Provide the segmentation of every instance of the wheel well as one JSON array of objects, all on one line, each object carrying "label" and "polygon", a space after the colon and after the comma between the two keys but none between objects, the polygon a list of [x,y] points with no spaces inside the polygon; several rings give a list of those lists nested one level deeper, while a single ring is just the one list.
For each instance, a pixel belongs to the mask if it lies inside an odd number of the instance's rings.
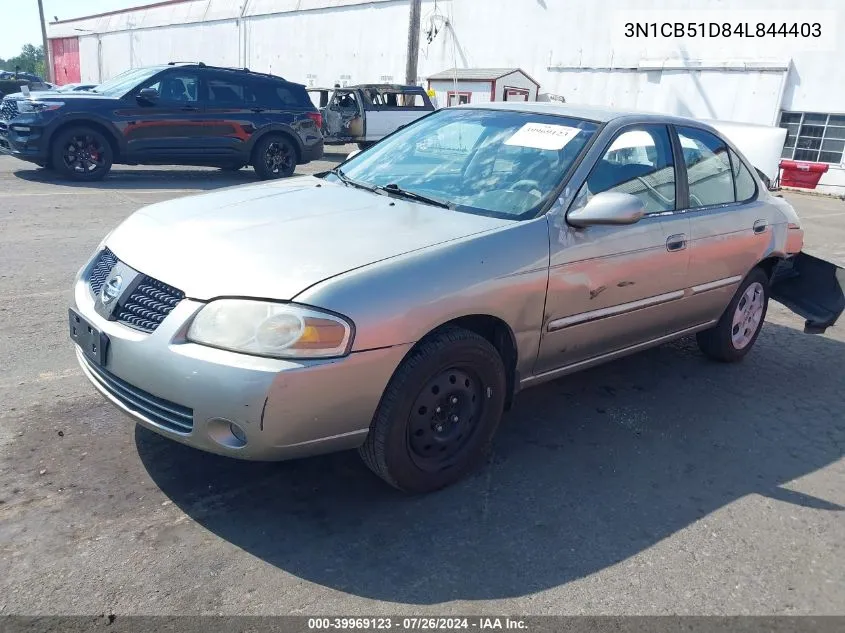
[{"label": "wheel well", "polygon": [[771,256],[764,259],[759,263],[758,263],[757,267],[762,269],[766,274],[770,281],[772,280],[774,273],[775,269],[779,262],[783,261],[783,258],[776,256]]},{"label": "wheel well", "polygon": [[505,366],[507,381],[507,391],[505,403],[506,409],[510,409],[515,392],[517,379],[516,372],[516,365],[518,356],[515,338],[511,329],[505,321],[491,315],[478,314],[464,316],[445,323],[426,335],[423,340],[428,338],[447,327],[459,327],[473,332],[484,338],[493,345],[501,357]]},{"label": "wheel well", "polygon": [[53,144],[60,134],[70,128],[77,127],[88,127],[97,131],[105,137],[111,147],[113,154],[113,160],[116,161],[120,154],[120,150],[117,141],[112,132],[103,125],[96,122],[85,120],[77,120],[64,123],[55,130],[50,138],[50,155],[47,160],[52,160],[52,148]]},{"label": "wheel well", "polygon": [[302,153],[297,141],[290,132],[274,130],[266,133],[261,136],[256,140],[250,153],[250,163],[254,162],[258,145],[267,138],[276,137],[283,137],[290,141],[294,149],[297,164],[301,162]]}]

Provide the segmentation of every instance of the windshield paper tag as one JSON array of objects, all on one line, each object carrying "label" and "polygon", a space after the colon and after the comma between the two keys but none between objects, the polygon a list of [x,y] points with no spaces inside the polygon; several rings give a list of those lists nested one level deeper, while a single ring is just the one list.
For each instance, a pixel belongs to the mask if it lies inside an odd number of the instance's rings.
[{"label": "windshield paper tag", "polygon": [[579,128],[557,125],[537,123],[527,123],[504,143],[508,145],[547,150],[560,150],[580,132]]}]

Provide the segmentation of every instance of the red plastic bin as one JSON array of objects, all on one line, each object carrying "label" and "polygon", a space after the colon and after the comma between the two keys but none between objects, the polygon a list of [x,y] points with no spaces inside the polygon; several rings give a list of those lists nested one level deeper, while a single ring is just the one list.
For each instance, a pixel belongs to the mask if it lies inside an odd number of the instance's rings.
[{"label": "red plastic bin", "polygon": [[827,172],[829,168],[828,164],[809,162],[804,162],[789,160],[781,160],[779,166],[782,171],[781,182],[781,186],[813,189],[817,186],[822,175]]}]

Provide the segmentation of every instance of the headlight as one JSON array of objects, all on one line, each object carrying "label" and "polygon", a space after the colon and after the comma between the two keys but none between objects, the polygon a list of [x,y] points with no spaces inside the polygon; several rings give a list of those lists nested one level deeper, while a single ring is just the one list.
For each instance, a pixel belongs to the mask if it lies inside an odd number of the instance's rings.
[{"label": "headlight", "polygon": [[346,355],[351,347],[353,332],[352,325],[341,317],[314,309],[292,304],[281,304],[262,301],[234,299],[219,299],[211,302],[201,309],[189,327],[187,338],[192,342],[242,353],[279,358],[326,358]]},{"label": "headlight", "polygon": [[64,102],[47,102],[25,99],[18,101],[18,109],[20,113],[32,113],[49,111],[58,109],[64,106]]}]

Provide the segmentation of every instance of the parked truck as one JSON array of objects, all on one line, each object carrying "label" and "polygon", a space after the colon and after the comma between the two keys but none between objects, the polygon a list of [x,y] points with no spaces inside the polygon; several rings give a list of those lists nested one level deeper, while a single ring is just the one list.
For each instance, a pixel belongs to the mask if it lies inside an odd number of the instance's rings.
[{"label": "parked truck", "polygon": [[323,116],[323,131],[325,145],[340,145],[357,142],[359,148],[364,149],[401,127],[435,110],[435,106],[424,89],[414,85],[380,84],[362,84],[354,86],[328,88],[310,87],[308,91],[315,106],[319,108]]}]

